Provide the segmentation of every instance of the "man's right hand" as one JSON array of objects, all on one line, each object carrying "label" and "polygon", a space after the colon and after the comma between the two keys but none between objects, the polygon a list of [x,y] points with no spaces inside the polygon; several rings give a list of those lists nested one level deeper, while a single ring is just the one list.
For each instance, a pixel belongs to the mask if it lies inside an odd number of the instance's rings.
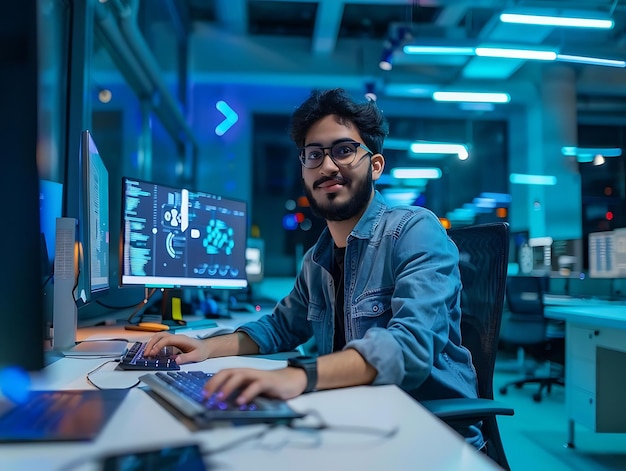
[{"label": "man's right hand", "polygon": [[183,352],[176,357],[177,364],[205,361],[209,356],[208,342],[190,337],[186,335],[180,335],[161,332],[156,334],[148,341],[144,351],[144,356],[149,357],[156,356],[161,349],[166,346],[173,346],[178,348]]}]

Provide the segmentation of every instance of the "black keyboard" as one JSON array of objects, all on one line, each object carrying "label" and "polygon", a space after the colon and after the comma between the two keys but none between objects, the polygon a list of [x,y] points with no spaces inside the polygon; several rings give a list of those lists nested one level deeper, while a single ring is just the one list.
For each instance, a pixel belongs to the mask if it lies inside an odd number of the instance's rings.
[{"label": "black keyboard", "polygon": [[204,385],[214,374],[197,371],[178,371],[165,373],[160,372],[155,374],[160,379],[176,389],[189,398],[200,404],[205,408],[209,410],[255,410],[262,409],[264,405],[253,402],[249,404],[240,406],[233,401],[237,394],[232,394],[230,398],[219,400],[214,395],[210,397],[205,397],[203,391]]},{"label": "black keyboard", "polygon": [[180,368],[175,360],[175,356],[163,357],[151,357],[147,358],[143,356],[144,349],[147,344],[144,342],[135,342],[126,352],[123,356],[119,364],[119,368],[125,370],[161,371],[166,370],[179,370]]},{"label": "black keyboard", "polygon": [[259,397],[244,405],[240,405],[235,402],[237,391],[228,398],[220,399],[214,396],[206,397],[203,392],[204,384],[214,375],[199,371],[169,371],[143,375],[140,379],[151,388],[151,390],[160,396],[186,416],[194,419],[199,426],[209,425],[213,422],[222,420],[245,423],[262,422],[292,419],[303,415],[292,410],[285,401]]}]

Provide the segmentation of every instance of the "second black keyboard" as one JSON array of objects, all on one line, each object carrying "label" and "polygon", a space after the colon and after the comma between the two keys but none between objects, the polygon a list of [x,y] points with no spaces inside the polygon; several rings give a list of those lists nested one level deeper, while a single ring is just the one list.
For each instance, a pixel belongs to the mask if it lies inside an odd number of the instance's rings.
[{"label": "second black keyboard", "polygon": [[135,342],[127,351],[123,356],[119,364],[119,368],[125,370],[161,371],[168,370],[179,370],[180,368],[175,360],[175,356],[168,356],[144,357],[143,355],[146,344],[145,342]]}]

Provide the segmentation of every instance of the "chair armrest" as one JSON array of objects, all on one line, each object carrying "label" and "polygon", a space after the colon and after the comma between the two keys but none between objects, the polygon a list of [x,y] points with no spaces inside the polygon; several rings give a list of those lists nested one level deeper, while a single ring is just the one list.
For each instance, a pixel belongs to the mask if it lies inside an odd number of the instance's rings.
[{"label": "chair armrest", "polygon": [[514,415],[514,410],[504,404],[494,400],[479,398],[456,398],[452,399],[446,399],[423,401],[420,404],[441,419],[457,419],[478,418],[499,415]]}]

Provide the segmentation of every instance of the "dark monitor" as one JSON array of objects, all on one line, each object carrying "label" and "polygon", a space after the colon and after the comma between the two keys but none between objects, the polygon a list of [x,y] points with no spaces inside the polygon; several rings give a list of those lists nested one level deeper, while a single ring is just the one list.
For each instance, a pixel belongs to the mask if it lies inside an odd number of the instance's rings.
[{"label": "dark monitor", "polygon": [[247,217],[246,202],[226,198],[218,195],[128,178],[124,178],[122,184],[122,224],[120,264],[120,285],[142,285],[148,287],[171,288],[195,287],[200,288],[243,289],[247,287],[246,264]]},{"label": "dark monitor", "polygon": [[85,130],[81,134],[81,140],[79,164],[79,185],[78,206],[79,210],[78,227],[79,257],[79,270],[78,283],[75,295],[77,302],[85,304],[102,295],[108,293],[110,287],[109,280],[109,174],[90,132]]},{"label": "dark monitor", "polygon": [[0,78],[0,139],[3,151],[3,168],[0,174],[0,197],[7,209],[8,223],[0,233],[0,246],[4,249],[0,266],[0,292],[2,319],[0,331],[0,389],[7,398],[19,388],[17,382],[9,378],[9,371],[23,370],[36,371],[44,366],[44,321],[40,271],[41,261],[40,243],[38,170],[37,163],[38,119],[37,8],[37,2],[27,0],[18,4],[5,4],[0,19],[0,29],[3,33],[0,43],[3,53],[0,58],[1,71]]}]

